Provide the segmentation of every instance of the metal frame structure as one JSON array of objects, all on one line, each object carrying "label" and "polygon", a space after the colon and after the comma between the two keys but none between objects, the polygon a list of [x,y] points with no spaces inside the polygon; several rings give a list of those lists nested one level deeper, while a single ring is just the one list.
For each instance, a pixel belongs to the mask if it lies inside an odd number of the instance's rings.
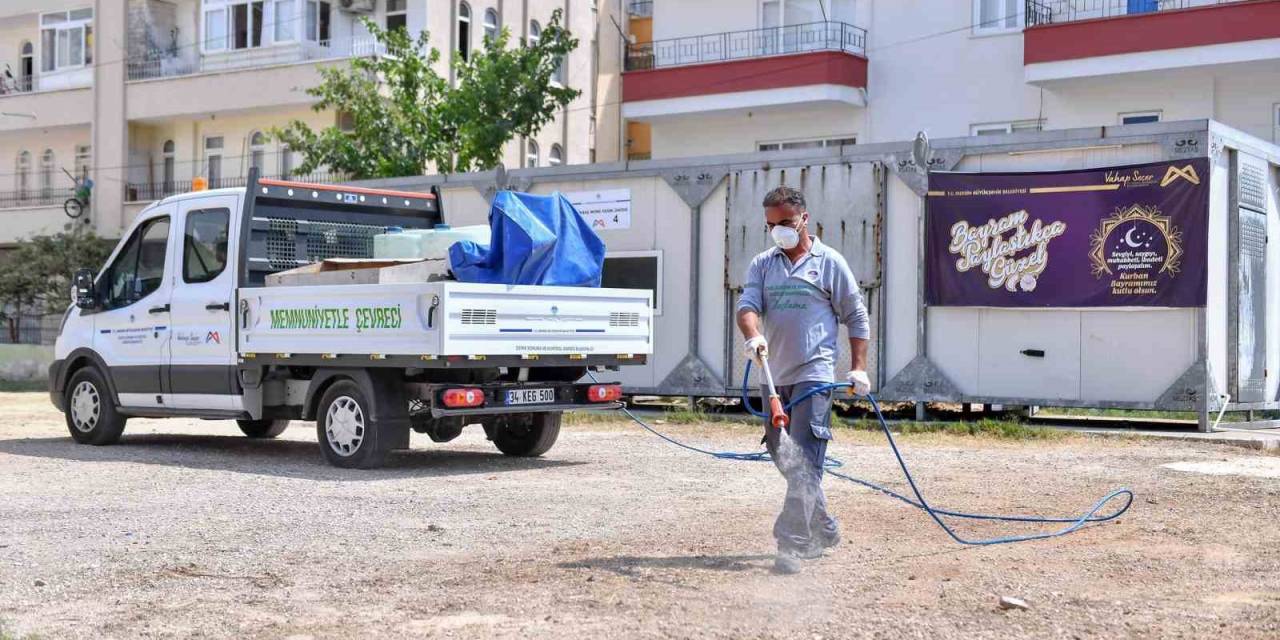
[{"label": "metal frame structure", "polygon": [[[370,186],[411,190],[474,188],[490,200],[497,189],[527,190],[539,183],[587,182],[659,177],[686,204],[690,217],[689,242],[690,259],[695,267],[703,251],[700,224],[706,199],[735,172],[787,167],[814,168],[861,163],[881,164],[880,180],[887,181],[890,173],[921,199],[927,190],[927,179],[912,160],[911,141],[838,147],[556,167],[376,180],[360,183]],[[1186,121],[1095,127],[933,140],[929,169],[950,170],[967,157],[1086,152],[1142,145],[1158,150],[1151,161],[1175,161],[1198,157],[1221,158],[1224,153],[1245,153],[1268,164],[1273,174],[1280,165],[1280,146],[1265,142],[1211,120]],[[1195,411],[1202,430],[1208,430],[1220,410],[1280,410],[1280,399],[1249,403],[1231,402],[1216,391],[1227,388],[1209,364],[1207,313],[1203,307],[1194,311],[1198,360],[1153,402],[1077,401],[1039,397],[990,397],[963,394],[930,360],[927,348],[929,325],[923,295],[923,264],[917,266],[916,339],[915,359],[889,377],[883,348],[877,348],[873,377],[881,399],[901,401]],[[699,269],[693,268],[688,296],[689,328],[684,358],[655,387],[629,388],[629,392],[692,396],[723,396],[735,394],[741,387],[734,380],[723,380],[699,353]],[[873,309],[873,333],[876,346],[886,345],[885,284],[891,267],[886,258],[890,240],[886,226],[876,240],[878,277],[863,283]],[[727,359],[736,351],[730,324],[723,347]],[[678,288],[667,286],[667,312],[677,304]],[[1238,237],[1228,234],[1228,256],[1238,253]],[[888,190],[881,189],[877,206],[885,210]],[[1238,321],[1234,303],[1228,309],[1228,325]],[[923,252],[923,235],[915,240]]]}]

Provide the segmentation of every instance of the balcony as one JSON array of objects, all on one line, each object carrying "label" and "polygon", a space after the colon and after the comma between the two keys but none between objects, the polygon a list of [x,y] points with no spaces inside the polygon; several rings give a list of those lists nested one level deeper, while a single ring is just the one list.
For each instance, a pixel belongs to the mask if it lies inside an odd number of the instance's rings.
[{"label": "balcony", "polygon": [[241,70],[263,67],[379,55],[386,54],[385,48],[373,38],[368,36],[342,40],[311,42],[290,42],[230,51],[206,53],[202,55],[181,55],[176,52],[152,51],[128,63],[127,80],[134,81]]},{"label": "balcony", "polygon": [[1280,0],[1028,0],[1026,4],[1027,28],[1024,34],[1024,67],[1026,80],[1032,83],[1130,73],[1229,64],[1280,60]]},{"label": "balcony", "polygon": [[643,119],[672,115],[795,104],[830,102],[864,107],[868,61],[865,56],[866,30],[842,22],[818,22],[678,38],[628,45],[623,80],[624,118]]}]

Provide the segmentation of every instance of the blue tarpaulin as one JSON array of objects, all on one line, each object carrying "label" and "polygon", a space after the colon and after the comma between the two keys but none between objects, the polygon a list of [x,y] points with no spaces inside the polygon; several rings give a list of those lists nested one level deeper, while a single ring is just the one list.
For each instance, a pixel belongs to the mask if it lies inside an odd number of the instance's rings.
[{"label": "blue tarpaulin", "polygon": [[520,285],[547,285],[600,287],[605,245],[567,199],[558,192],[546,197],[510,191],[499,191],[494,199],[490,211],[491,243],[487,248],[470,241],[459,241],[449,248],[450,264],[455,277],[462,282],[489,283]]}]

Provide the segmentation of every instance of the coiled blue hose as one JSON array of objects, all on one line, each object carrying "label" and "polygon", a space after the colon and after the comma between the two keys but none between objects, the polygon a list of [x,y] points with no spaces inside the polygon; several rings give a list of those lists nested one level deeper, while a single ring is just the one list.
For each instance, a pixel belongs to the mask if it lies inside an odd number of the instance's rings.
[{"label": "coiled blue hose", "polygon": [[[880,492],[926,512],[953,540],[962,545],[985,546],[1056,537],[1072,533],[1087,524],[1112,520],[1127,512],[1134,499],[1132,491],[1126,488],[1116,490],[1103,497],[1086,512],[1075,518],[1026,515],[996,515],[969,513],[932,507],[924,497],[907,467],[876,399],[871,393],[865,396],[870,403],[900,468],[911,489],[914,499],[877,484],[848,475],[837,470],[844,465],[840,460],[828,456],[823,464],[826,472],[834,476]],[[992,521],[1064,524],[1068,525],[1055,531],[1032,534],[981,539],[965,539],[944,521],[943,517]],[[623,406],[622,411],[642,428],[670,443],[685,449],[724,460],[745,461],[770,461],[768,451],[752,453],[722,452],[706,450],[680,442],[654,429]],[[786,410],[813,395],[851,386],[847,383],[830,383],[813,388],[793,399],[785,405]],[[744,407],[752,415],[763,418],[767,416],[751,407],[747,393],[751,365],[749,361],[744,374],[742,399]],[[1121,496],[1125,497],[1125,503],[1114,512],[1106,515],[1096,515],[1111,501]]]}]

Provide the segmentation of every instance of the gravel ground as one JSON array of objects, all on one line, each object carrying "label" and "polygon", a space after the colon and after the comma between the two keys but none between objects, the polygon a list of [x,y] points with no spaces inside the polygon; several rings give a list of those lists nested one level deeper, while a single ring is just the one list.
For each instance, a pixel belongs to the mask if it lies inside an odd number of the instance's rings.
[{"label": "gravel ground", "polygon": [[[1077,512],[1114,487],[1129,485],[1139,495],[1130,514],[1062,539],[986,548],[958,547],[921,513],[866,489],[828,478],[830,508],[842,522],[845,543],[795,577],[772,576],[769,530],[784,488],[770,464],[712,461],[669,446],[623,423],[568,427],[547,457],[531,460],[504,459],[474,430],[444,446],[414,435],[414,450],[393,456],[389,469],[349,472],[322,464],[311,424],[296,423],[279,441],[248,441],[231,422],[132,420],[121,445],[99,448],[74,445],[43,394],[0,394],[0,616],[12,634],[47,638],[758,637],[844,638],[1175,637],[1277,638],[1280,632],[1280,479],[1256,475],[1208,474],[1162,467],[1176,462],[1240,462],[1239,469],[1265,457],[1235,448],[1180,442],[1074,438],[1030,443],[919,435],[901,441],[927,496],[953,509],[994,512]],[[888,451],[874,434],[840,432],[832,449],[857,476],[902,485]],[[704,446],[752,451],[758,437],[747,428],[701,425],[668,428]],[[960,524],[973,536],[1025,532],[1028,527]],[[1001,610],[996,602],[1003,595],[1023,598],[1029,610]]]}]

